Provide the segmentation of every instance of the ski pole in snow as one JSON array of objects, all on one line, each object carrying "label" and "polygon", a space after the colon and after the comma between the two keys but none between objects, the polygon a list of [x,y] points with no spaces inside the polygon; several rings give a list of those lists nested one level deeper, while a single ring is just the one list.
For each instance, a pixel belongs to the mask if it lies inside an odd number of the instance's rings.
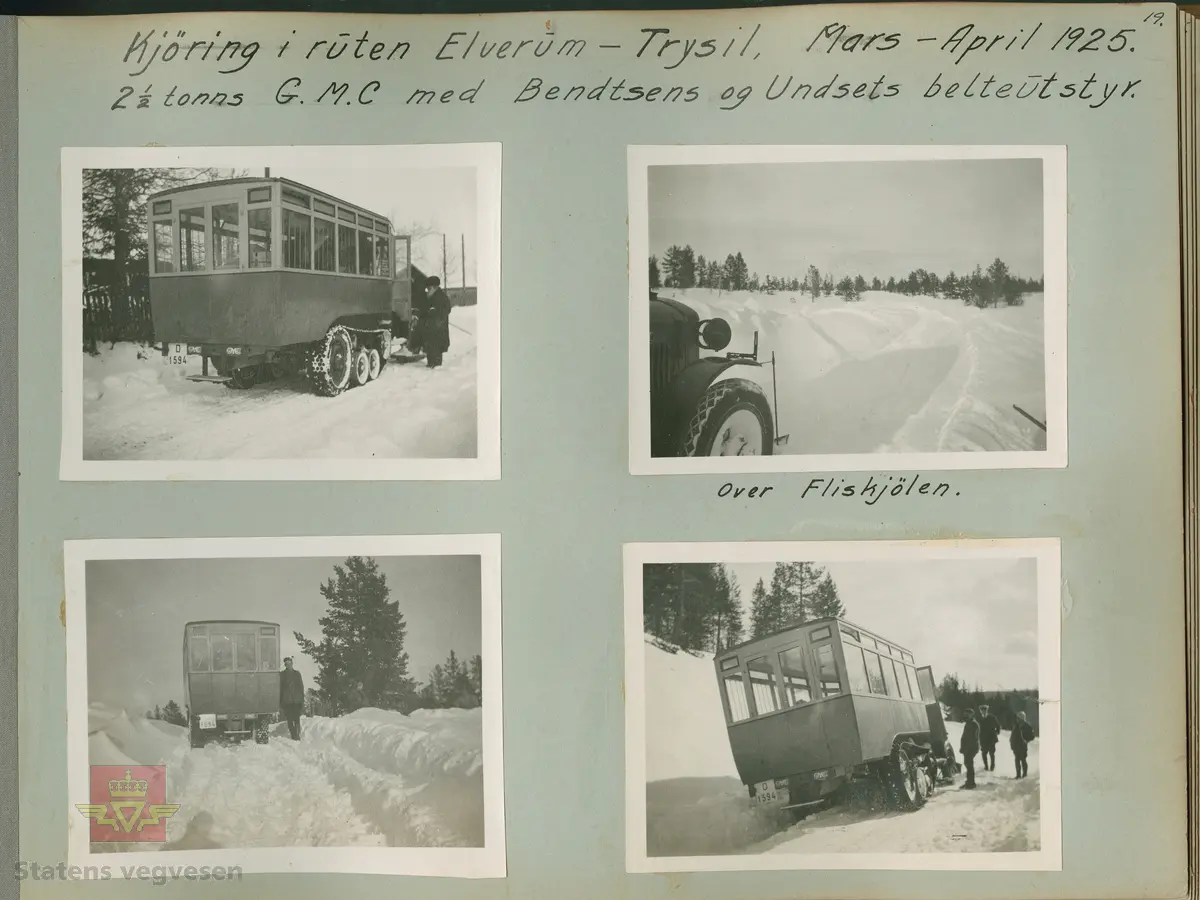
[{"label": "ski pole in snow", "polygon": [[1047,426],[1043,423],[1015,404],[1013,404],[1013,408],[1024,417],[1039,427],[1043,432],[1047,432]]}]

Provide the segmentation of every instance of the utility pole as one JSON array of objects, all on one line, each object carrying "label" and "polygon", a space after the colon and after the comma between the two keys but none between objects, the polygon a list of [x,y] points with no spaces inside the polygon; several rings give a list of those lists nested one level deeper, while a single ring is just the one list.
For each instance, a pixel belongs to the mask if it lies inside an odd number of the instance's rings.
[{"label": "utility pole", "polygon": [[270,176],[270,169],[271,168],[267,167],[264,170],[264,177],[269,178]]},{"label": "utility pole", "polygon": [[443,270],[442,283],[444,288],[448,288],[447,261],[446,236],[443,232],[442,236],[443,238]]},{"label": "utility pole", "polygon": [[460,234],[460,239],[461,249],[460,256],[461,272],[462,270],[461,280],[463,292],[463,300],[465,304],[466,292],[465,269],[465,235]]}]

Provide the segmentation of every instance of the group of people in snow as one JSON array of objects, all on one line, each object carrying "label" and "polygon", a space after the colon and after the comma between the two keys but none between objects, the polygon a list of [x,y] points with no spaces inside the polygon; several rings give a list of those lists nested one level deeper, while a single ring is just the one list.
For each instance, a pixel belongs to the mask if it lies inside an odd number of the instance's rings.
[{"label": "group of people in snow", "polygon": [[[985,771],[994,771],[996,764],[995,753],[1001,731],[1000,720],[988,710],[988,705],[980,705],[977,718],[974,710],[968,709],[959,748],[966,773],[965,789],[976,788],[975,773],[975,755],[981,755]],[[1010,733],[1009,745],[1013,755],[1017,779],[1024,778],[1028,773],[1028,746],[1035,738],[1035,733],[1024,712],[1018,712],[1016,721]]]},{"label": "group of people in snow", "polygon": [[434,276],[427,279],[424,288],[424,301],[413,306],[407,342],[408,349],[414,353],[425,353],[428,368],[438,368],[442,363],[443,355],[449,348],[449,317],[453,304],[440,285],[440,279]]}]

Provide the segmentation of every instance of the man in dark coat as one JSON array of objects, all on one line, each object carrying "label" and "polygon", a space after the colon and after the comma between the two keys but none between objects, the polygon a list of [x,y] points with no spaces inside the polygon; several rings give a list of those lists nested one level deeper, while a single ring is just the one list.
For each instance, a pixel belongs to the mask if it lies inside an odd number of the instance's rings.
[{"label": "man in dark coat", "polygon": [[960,748],[966,773],[965,789],[972,789],[976,788],[974,763],[974,758],[980,748],[980,726],[975,717],[974,710],[968,708],[960,744]]},{"label": "man in dark coat", "polygon": [[980,737],[981,753],[985,770],[995,771],[995,751],[1001,730],[1001,725],[997,717],[989,712],[989,707],[982,704],[979,708],[980,720]]},{"label": "man in dark coat", "polygon": [[293,740],[300,740],[300,719],[304,704],[304,689],[302,677],[299,672],[293,669],[293,661],[290,656],[284,659],[284,668],[280,678],[280,706],[288,725],[290,735]]},{"label": "man in dark coat", "polygon": [[1028,773],[1027,752],[1028,744],[1036,738],[1032,726],[1028,723],[1024,711],[1017,714],[1018,719],[1013,728],[1010,737],[1010,747],[1013,753],[1016,767],[1016,778],[1024,778]]},{"label": "man in dark coat", "polygon": [[435,276],[426,281],[427,307],[421,325],[421,339],[429,368],[435,368],[441,365],[443,355],[449,347],[449,318],[452,304],[448,296],[440,287],[440,279]]}]

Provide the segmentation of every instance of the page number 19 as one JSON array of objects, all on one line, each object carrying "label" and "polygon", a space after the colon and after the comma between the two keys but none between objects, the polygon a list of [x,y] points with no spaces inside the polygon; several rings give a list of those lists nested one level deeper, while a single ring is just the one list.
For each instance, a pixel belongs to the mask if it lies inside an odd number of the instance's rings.
[{"label": "page number 19", "polygon": [[1152,23],[1158,27],[1162,27],[1164,18],[1164,13],[1160,11],[1149,14],[1143,21],[1145,23]]}]

